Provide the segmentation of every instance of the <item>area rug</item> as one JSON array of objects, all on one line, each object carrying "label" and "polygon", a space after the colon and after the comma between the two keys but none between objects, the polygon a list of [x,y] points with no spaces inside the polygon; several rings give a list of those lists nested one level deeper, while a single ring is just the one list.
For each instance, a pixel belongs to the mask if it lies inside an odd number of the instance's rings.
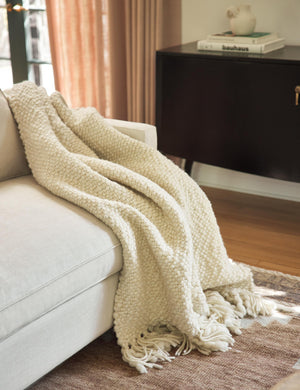
[{"label": "area rug", "polygon": [[202,355],[195,351],[186,356],[180,356],[170,363],[165,363],[162,370],[151,369],[147,374],[141,375],[122,361],[121,354],[112,330],[107,332],[43,378],[30,388],[34,390],[54,389],[124,389],[128,390],[135,389],[149,390],[154,389],[203,390],[258,390],[269,389],[284,378],[300,369],[300,278],[252,267],[258,293],[276,301],[281,305],[288,307],[288,311],[277,312],[271,317],[262,317],[255,319],[247,318],[243,319],[243,328],[241,336],[235,336],[235,343],[230,351],[213,353],[209,356]]}]

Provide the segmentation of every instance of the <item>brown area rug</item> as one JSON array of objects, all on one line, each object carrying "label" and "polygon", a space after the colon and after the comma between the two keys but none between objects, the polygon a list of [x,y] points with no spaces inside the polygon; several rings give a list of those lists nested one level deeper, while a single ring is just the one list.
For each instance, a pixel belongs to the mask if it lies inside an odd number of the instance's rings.
[{"label": "brown area rug", "polygon": [[261,317],[255,320],[248,318],[243,321],[243,328],[242,335],[235,337],[235,344],[231,350],[224,353],[220,352],[205,356],[195,351],[186,356],[179,356],[171,363],[165,363],[162,370],[151,369],[147,374],[142,375],[122,361],[121,354],[114,335],[111,330],[90,344],[32,386],[30,390],[59,389],[146,389],[164,389],[243,390],[256,390],[269,389],[284,378],[300,369],[300,278],[283,274],[276,272],[253,268],[254,278],[259,293],[290,307],[292,312],[287,313],[279,312],[272,317]]}]

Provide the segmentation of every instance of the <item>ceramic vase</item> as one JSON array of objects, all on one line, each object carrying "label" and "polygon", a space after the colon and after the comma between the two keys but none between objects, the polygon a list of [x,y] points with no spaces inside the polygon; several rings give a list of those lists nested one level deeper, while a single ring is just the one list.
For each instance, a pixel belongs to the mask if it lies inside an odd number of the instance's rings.
[{"label": "ceramic vase", "polygon": [[229,7],[226,12],[227,17],[230,19],[230,27],[232,32],[236,35],[249,35],[253,33],[255,28],[256,23],[256,19],[254,15],[251,11],[251,6],[247,4],[242,5]]}]

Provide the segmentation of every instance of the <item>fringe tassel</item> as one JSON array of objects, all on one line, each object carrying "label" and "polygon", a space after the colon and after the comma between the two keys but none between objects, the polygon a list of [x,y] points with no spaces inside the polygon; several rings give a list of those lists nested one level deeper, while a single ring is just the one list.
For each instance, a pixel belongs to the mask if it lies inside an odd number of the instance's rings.
[{"label": "fringe tassel", "polygon": [[168,324],[160,324],[149,327],[145,333],[140,334],[134,342],[122,348],[123,360],[127,362],[131,366],[136,368],[139,373],[146,373],[148,368],[154,368],[161,369],[162,365],[157,363],[164,362],[171,362],[175,357],[169,355],[170,350],[175,347],[178,347],[174,356],[185,355],[196,349],[203,354],[208,355],[214,351],[220,351],[224,352],[231,348],[234,342],[231,333],[237,334],[241,334],[240,325],[240,319],[247,314],[251,316],[264,315],[271,315],[276,306],[273,302],[262,298],[253,292],[240,288],[225,287],[217,290],[209,290],[205,291],[207,301],[210,312],[209,317],[205,316],[199,317],[198,329],[195,336],[189,336],[181,332],[175,327]]},{"label": "fringe tassel", "polygon": [[210,311],[210,316],[216,319],[220,323],[224,324],[231,332],[237,335],[241,334],[240,326],[241,328],[241,322],[234,309],[232,305],[224,299],[222,295],[216,291],[209,290],[205,292]]},{"label": "fringe tassel", "polygon": [[225,325],[218,323],[214,316],[210,318],[200,318],[201,324],[198,335],[190,338],[186,335],[182,333],[175,327],[168,325],[161,325],[153,327],[153,330],[148,331],[138,337],[134,343],[122,348],[123,359],[131,366],[136,368],[139,373],[146,373],[148,368],[154,368],[161,369],[163,366],[157,363],[162,362],[170,362],[175,358],[169,354],[172,347],[178,347],[174,356],[185,355],[196,349],[203,354],[207,355],[214,351],[227,351],[234,341],[229,331]]},{"label": "fringe tassel", "polygon": [[175,358],[169,355],[171,348],[181,344],[183,340],[183,336],[173,327],[169,327],[166,325],[159,325],[157,326],[148,328],[146,332],[141,334],[136,340],[134,344],[130,344],[126,347],[122,349],[123,360],[129,363],[129,365],[136,368],[139,373],[146,373],[148,368],[153,368],[162,369],[162,365],[156,363],[165,361],[170,362]]},{"label": "fringe tassel", "polygon": [[233,305],[235,314],[242,319],[247,314],[253,317],[260,315],[268,316],[272,314],[276,308],[275,302],[266,299],[261,297],[255,293],[246,289],[225,287],[218,290],[223,297],[229,302]]}]

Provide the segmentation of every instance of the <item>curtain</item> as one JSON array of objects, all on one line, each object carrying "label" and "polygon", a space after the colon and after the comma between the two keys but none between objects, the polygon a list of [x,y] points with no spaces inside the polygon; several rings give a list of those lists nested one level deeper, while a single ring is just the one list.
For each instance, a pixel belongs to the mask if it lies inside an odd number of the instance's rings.
[{"label": "curtain", "polygon": [[56,89],[62,93],[68,103],[73,107],[86,106],[95,106],[102,115],[106,117],[150,123],[155,124],[155,50],[181,43],[181,0],[66,0],[62,1],[46,0],[50,42]]}]

